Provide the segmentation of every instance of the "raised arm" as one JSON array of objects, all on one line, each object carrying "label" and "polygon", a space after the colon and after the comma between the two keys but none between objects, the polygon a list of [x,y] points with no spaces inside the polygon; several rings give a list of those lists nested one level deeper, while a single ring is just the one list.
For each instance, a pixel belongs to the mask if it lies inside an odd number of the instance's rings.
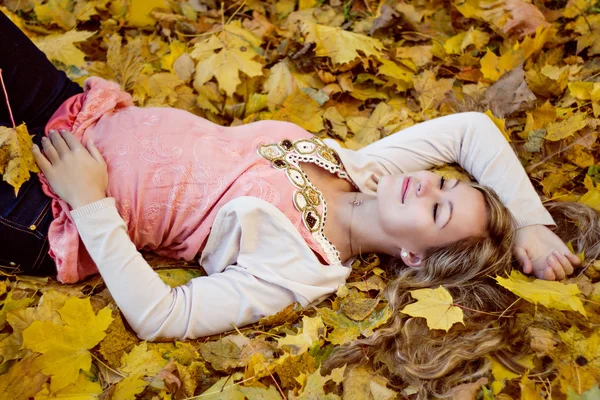
[{"label": "raised arm", "polygon": [[554,225],[554,221],[545,209],[517,157],[500,131],[486,114],[469,112],[446,116],[418,124],[395,133],[357,151],[345,149],[329,140],[326,142],[338,151],[350,175],[363,191],[375,192],[378,180],[384,175],[407,173],[431,168],[443,164],[458,163],[480,183],[494,189],[515,217],[519,228],[533,224]]},{"label": "raised arm", "polygon": [[469,112],[446,116],[418,124],[393,134],[357,151],[342,148],[338,143],[332,140],[326,140],[327,144],[337,150],[350,176],[363,192],[375,194],[379,179],[384,175],[408,173],[450,163],[458,163],[480,183],[495,190],[516,219],[518,227],[515,254],[526,273],[534,273],[538,278],[561,279],[573,271],[572,265],[578,265],[579,261],[556,235],[546,227],[554,225],[553,219],[543,206],[520,162],[505,138],[489,117],[482,113]]}]

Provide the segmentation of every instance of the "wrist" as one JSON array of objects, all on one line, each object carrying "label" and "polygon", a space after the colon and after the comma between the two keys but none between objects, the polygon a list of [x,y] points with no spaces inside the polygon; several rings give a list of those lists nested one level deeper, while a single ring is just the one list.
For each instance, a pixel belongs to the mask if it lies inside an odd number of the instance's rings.
[{"label": "wrist", "polygon": [[106,195],[103,193],[92,193],[80,196],[73,200],[68,203],[72,209],[76,209],[98,201],[106,198]]}]

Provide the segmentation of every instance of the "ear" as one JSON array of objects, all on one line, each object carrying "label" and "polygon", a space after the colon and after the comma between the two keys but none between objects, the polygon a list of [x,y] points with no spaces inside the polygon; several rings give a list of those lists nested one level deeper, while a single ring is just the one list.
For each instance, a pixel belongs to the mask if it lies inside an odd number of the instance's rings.
[{"label": "ear", "polygon": [[406,265],[413,267],[418,267],[422,265],[423,259],[422,255],[416,254],[402,249],[400,257]]}]

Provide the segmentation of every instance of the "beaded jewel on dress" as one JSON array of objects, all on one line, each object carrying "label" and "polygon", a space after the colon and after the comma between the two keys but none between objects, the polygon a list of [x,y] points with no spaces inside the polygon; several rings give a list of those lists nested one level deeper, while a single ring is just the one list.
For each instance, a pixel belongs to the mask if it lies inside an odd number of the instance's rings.
[{"label": "beaded jewel on dress", "polygon": [[[336,173],[339,178],[346,179],[352,183],[344,169],[339,154],[325,144],[321,139],[316,138],[293,140],[284,139],[278,143],[263,145],[258,148],[258,154],[271,162],[273,167],[284,170],[289,180],[297,189],[294,193],[292,200],[296,209],[302,213],[302,221],[322,248],[331,262],[335,264],[342,264],[339,251],[335,247],[325,236],[324,229],[327,213],[327,206],[322,194],[310,181],[300,166],[299,162],[310,162],[316,164],[332,173]],[[322,204],[323,211],[322,216],[317,207]]]}]

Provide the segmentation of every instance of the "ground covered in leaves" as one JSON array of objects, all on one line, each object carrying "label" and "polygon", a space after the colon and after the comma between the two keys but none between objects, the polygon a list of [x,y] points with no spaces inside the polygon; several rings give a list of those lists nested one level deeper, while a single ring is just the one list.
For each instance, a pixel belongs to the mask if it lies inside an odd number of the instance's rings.
[{"label": "ground covered in leaves", "polygon": [[[119,82],[140,106],[169,106],[185,109],[225,126],[265,119],[289,120],[316,134],[335,138],[356,149],[405,127],[439,116],[469,109],[487,112],[511,142],[541,194],[548,200],[580,201],[600,211],[600,162],[596,164],[600,101],[600,8],[596,0],[407,0],[402,2],[369,0],[245,0],[221,2],[213,0],[2,0],[2,9],[58,67],[79,83],[92,74]],[[323,377],[319,367],[334,349],[357,338],[371,335],[392,313],[381,293],[391,276],[372,256],[356,265],[348,284],[319,306],[304,311],[295,305],[257,324],[214,337],[182,342],[148,343],[138,340],[123,320],[99,277],[77,285],[61,285],[52,279],[6,276],[0,284],[0,399],[52,398],[185,399],[411,399],[414,389],[367,367],[338,369]],[[560,283],[533,280],[516,273],[497,282],[536,306],[516,316],[527,328],[527,336],[513,339],[527,343],[531,352],[515,362],[542,373],[515,374],[491,358],[488,383],[479,382],[454,397],[462,399],[599,399],[600,355],[600,261],[573,277]],[[35,168],[28,150],[30,142],[25,126],[0,131],[0,170],[4,178],[17,189]],[[426,320],[431,329],[447,329],[463,320],[461,309],[443,289],[413,294],[416,304],[401,311]],[[201,270],[147,255],[166,282],[175,286],[201,274]],[[456,169],[444,168],[443,173],[456,174]],[[431,316],[447,315],[442,321]]]}]

